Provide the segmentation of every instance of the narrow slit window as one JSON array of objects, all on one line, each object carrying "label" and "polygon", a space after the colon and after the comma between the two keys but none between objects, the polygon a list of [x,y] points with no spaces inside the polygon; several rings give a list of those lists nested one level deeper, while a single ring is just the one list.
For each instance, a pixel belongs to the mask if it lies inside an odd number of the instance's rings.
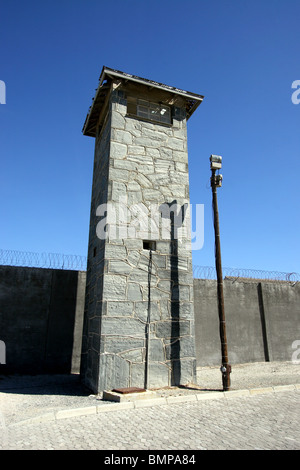
[{"label": "narrow slit window", "polygon": [[155,251],[156,249],[156,242],[152,240],[143,240],[143,249],[146,250],[151,251]]}]

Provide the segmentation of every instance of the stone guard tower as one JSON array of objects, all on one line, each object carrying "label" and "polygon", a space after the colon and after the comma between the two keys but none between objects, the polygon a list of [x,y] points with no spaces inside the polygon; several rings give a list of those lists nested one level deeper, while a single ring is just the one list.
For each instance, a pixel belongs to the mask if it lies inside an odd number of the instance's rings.
[{"label": "stone guard tower", "polygon": [[196,367],[194,334],[193,287],[189,203],[189,185],[186,122],[202,101],[202,96],[108,68],[103,66],[97,91],[83,128],[83,134],[95,138],[95,147],[88,255],[86,299],[82,349],[81,376],[84,384],[95,392],[130,387],[151,388],[191,383],[196,380]]}]

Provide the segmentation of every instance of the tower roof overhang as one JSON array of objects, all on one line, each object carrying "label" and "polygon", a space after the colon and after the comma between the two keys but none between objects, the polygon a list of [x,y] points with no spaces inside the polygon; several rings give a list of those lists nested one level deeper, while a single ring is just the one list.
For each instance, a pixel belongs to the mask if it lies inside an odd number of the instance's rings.
[{"label": "tower roof overhang", "polygon": [[170,86],[113,69],[103,66],[99,80],[99,84],[94,98],[92,104],[89,109],[82,131],[84,135],[95,137],[97,128],[99,124],[99,118],[107,104],[107,100],[114,85],[118,84],[132,91],[143,90],[148,94],[152,94],[159,97],[160,101],[165,104],[181,106],[185,108],[188,120],[201,103],[205,96],[186,91],[175,87]]}]

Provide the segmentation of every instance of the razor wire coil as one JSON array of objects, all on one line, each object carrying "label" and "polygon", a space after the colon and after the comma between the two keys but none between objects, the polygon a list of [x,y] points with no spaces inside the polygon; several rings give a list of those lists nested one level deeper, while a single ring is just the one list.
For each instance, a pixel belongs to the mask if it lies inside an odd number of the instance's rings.
[{"label": "razor wire coil", "polygon": [[[295,272],[286,273],[288,272],[270,271],[253,269],[243,268],[237,268],[224,267],[222,270],[223,278],[229,280],[236,281],[240,280],[241,281],[258,281],[287,282],[295,283],[300,282],[300,274]],[[193,277],[196,279],[217,280],[216,268],[209,266],[193,266]]]},{"label": "razor wire coil", "polygon": [[[34,267],[41,268],[54,269],[73,270],[86,271],[87,267],[87,256],[56,253],[42,253],[0,249],[0,265],[7,266]],[[300,282],[300,274],[295,272],[286,273],[288,272],[271,271],[243,268],[236,268],[224,267],[222,270],[223,278],[228,280],[237,281],[252,281],[259,281],[286,282],[295,283]],[[193,276],[195,279],[216,280],[217,278],[215,267],[209,266],[199,266],[193,266]]]},{"label": "razor wire coil", "polygon": [[52,269],[75,270],[79,270],[86,271],[87,259],[85,256],[68,254],[69,255],[58,253],[45,253],[27,252],[12,250],[6,250],[0,249],[0,265],[11,266],[34,267]]}]

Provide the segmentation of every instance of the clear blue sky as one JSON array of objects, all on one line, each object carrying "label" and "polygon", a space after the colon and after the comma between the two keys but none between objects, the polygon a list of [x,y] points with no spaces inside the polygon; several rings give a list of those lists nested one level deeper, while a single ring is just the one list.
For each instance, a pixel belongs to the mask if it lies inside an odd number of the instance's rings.
[{"label": "clear blue sky", "polygon": [[87,250],[94,143],[94,139],[83,136],[81,132],[103,65],[190,91],[205,95],[205,99],[188,123],[188,137],[191,204],[205,204],[204,247],[193,253],[194,265],[214,265],[214,242],[211,201],[209,157],[211,153],[223,155],[223,187],[218,190],[223,266],[299,272],[299,236],[300,106],[292,103],[292,82],[300,79],[300,0],[121,0],[63,0],[23,1],[9,0],[1,4],[0,42],[1,46],[0,80],[6,83],[6,104],[0,104],[0,154],[1,162],[0,183],[1,219],[0,248],[4,249],[86,255]]}]

